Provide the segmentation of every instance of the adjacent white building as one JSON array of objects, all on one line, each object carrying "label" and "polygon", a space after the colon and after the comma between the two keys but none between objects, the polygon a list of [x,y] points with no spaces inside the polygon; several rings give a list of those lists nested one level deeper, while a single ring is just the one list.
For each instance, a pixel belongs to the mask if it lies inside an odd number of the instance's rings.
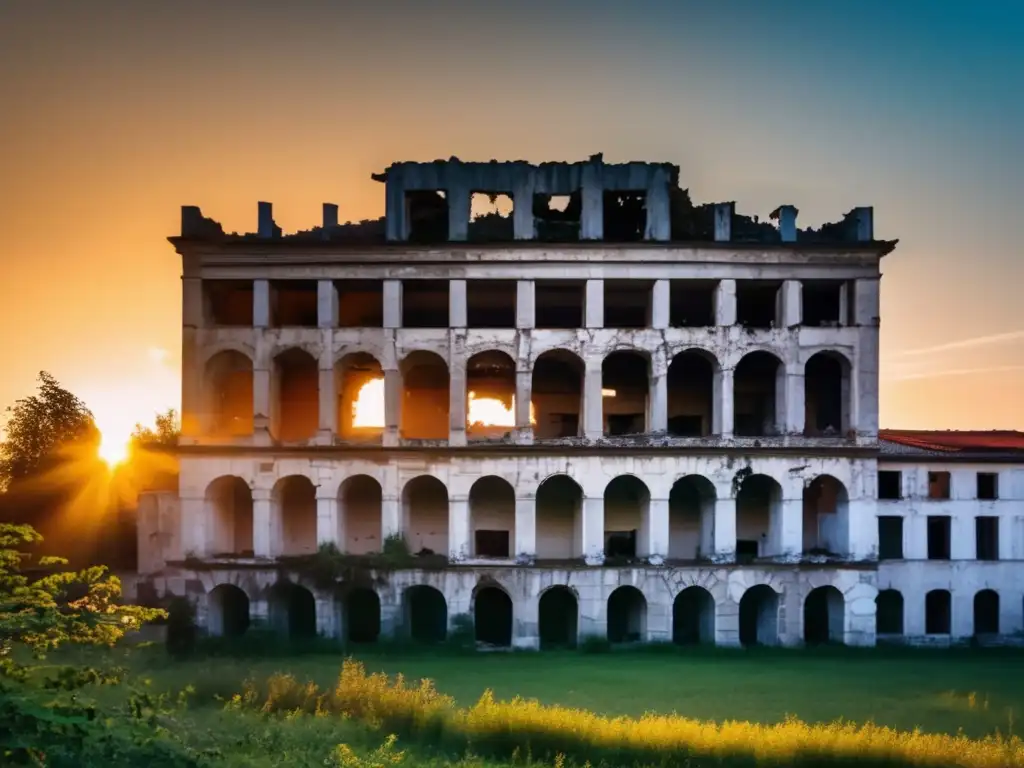
[{"label": "adjacent white building", "polygon": [[[737,215],[731,203],[695,207],[678,185],[678,168],[664,164],[606,164],[599,155],[580,163],[397,163],[375,178],[385,184],[386,216],[380,221],[338,225],[336,205],[325,205],[321,227],[283,236],[267,203],[260,203],[257,233],[231,236],[193,207],[183,207],[181,235],[170,239],[183,261],[183,366],[179,493],[144,495],[140,510],[140,588],[191,595],[211,633],[238,633],[259,619],[293,633],[318,632],[364,642],[392,635],[439,641],[459,614],[471,614],[481,642],[516,647],[570,644],[593,634],[610,640],[790,644],[831,641],[870,646],[881,638],[1007,636],[1022,630],[1024,533],[1024,470],[1015,469],[1024,438],[1005,434],[1000,452],[985,449],[992,435],[894,433],[878,439],[879,264],[896,243],[874,240],[871,208],[858,208],[819,230],[797,230],[795,207],[781,205],[768,224]],[[343,566],[334,584],[315,577],[309,561],[325,546]],[[511,212],[472,217],[472,206],[495,198]]]}]

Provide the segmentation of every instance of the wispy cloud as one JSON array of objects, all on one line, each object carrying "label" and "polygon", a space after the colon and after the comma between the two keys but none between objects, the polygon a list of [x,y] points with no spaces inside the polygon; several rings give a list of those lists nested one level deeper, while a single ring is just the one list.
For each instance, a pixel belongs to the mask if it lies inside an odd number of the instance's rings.
[{"label": "wispy cloud", "polygon": [[922,348],[901,351],[893,354],[891,358],[896,358],[927,355],[947,351],[958,350],[1024,340],[1024,329],[970,338]]},{"label": "wispy cloud", "polygon": [[884,380],[899,381],[917,379],[936,378],[952,376],[1005,373],[1009,372],[1024,371],[1024,365],[999,366],[953,369],[942,369],[930,371],[899,373],[892,375],[883,375]]}]

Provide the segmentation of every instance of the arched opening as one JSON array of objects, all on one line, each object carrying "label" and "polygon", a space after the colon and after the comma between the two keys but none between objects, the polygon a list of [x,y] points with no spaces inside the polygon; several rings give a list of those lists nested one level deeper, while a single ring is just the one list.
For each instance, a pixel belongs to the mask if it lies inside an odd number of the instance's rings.
[{"label": "arched opening", "polygon": [[348,478],[341,484],[339,495],[339,532],[338,539],[345,553],[359,555],[382,551],[382,490],[378,480],[366,475],[357,475]]},{"label": "arched opening", "polygon": [[785,390],[784,367],[776,355],[763,351],[755,351],[744,356],[736,367],[734,374],[734,433],[739,436],[771,436],[783,433],[784,398]]},{"label": "arched opening", "polygon": [[214,588],[208,595],[207,601],[208,611],[208,630],[211,635],[230,638],[241,636],[247,631],[250,625],[250,600],[244,591],[236,586],[229,584],[221,584]]},{"label": "arched opening", "polygon": [[510,647],[512,643],[513,617],[513,606],[511,598],[503,589],[491,586],[478,589],[474,597],[474,616],[475,638],[478,643],[496,647]]},{"label": "arched opening", "polygon": [[815,354],[806,362],[804,379],[805,391],[805,435],[844,437],[850,429],[850,388],[851,366],[844,356],[832,351],[824,351]]},{"label": "arched opening", "polygon": [[606,557],[631,559],[649,555],[647,549],[649,518],[650,494],[646,485],[637,477],[630,475],[623,475],[613,479],[606,487],[604,495],[604,549]]},{"label": "arched opening", "polygon": [[683,645],[713,643],[715,638],[715,605],[713,597],[705,588],[692,586],[681,591],[676,597],[673,604],[673,643]]},{"label": "arched opening", "polygon": [[714,523],[716,496],[715,486],[706,478],[697,474],[679,478],[674,484],[669,495],[669,537],[668,558],[678,560],[692,560],[708,558],[714,551]]},{"label": "arched opening", "polygon": [[845,555],[849,553],[849,517],[848,496],[845,486],[832,476],[824,475],[815,478],[803,491],[803,551],[809,554],[832,555]]},{"label": "arched opening", "polygon": [[743,646],[774,645],[778,644],[778,616],[779,600],[778,595],[771,587],[762,584],[751,587],[745,591],[740,601],[739,612],[739,627],[740,641]]},{"label": "arched opening", "polygon": [[494,476],[485,476],[476,481],[471,488],[469,495],[471,552],[474,557],[507,559],[514,556],[515,534],[515,495],[513,487],[505,479]]},{"label": "arched opening", "polygon": [[448,366],[438,354],[425,351],[413,351],[400,364],[403,386],[403,396],[400,414],[400,435],[405,439],[447,440],[449,436],[450,379]]},{"label": "arched opening", "polygon": [[277,440],[284,442],[306,441],[315,436],[318,428],[319,410],[319,373],[317,360],[304,349],[290,348],[277,355],[274,360],[272,383],[272,398],[276,405],[271,420],[271,431]]},{"label": "arched opening", "polygon": [[951,596],[949,591],[940,589],[929,591],[925,596],[925,631],[927,635],[947,635],[951,633]]},{"label": "arched opening", "polygon": [[230,555],[253,556],[253,502],[251,490],[244,480],[235,476],[226,476],[214,480],[208,487],[206,493],[206,503],[207,515],[212,527],[209,551],[213,556]]},{"label": "arched opening", "polygon": [[696,437],[711,435],[714,429],[715,389],[715,378],[718,367],[717,360],[710,354],[701,350],[688,350],[675,356],[668,368],[667,381],[668,432],[673,435]]},{"label": "arched opening", "polygon": [[253,431],[254,402],[253,397],[253,365],[250,358],[236,350],[226,350],[213,355],[207,362],[205,368],[205,393],[206,408],[209,418],[206,431],[210,436],[223,437],[250,435]]},{"label": "arched opening", "polygon": [[607,607],[607,635],[609,642],[614,644],[644,642],[647,636],[646,618],[647,608],[646,599],[640,590],[631,586],[621,586],[614,590],[608,598]]},{"label": "arched opening", "polygon": [[292,475],[281,479],[275,484],[272,494],[273,515],[277,522],[276,529],[280,531],[279,554],[288,555],[314,554],[317,549],[317,528],[316,491],[311,481],[305,476]]},{"label": "arched opening", "polygon": [[904,600],[902,595],[898,590],[892,589],[880,590],[876,598],[876,636],[902,636],[904,632]]},{"label": "arched opening", "polygon": [[535,422],[533,426],[535,439],[576,437],[582,434],[584,364],[578,356],[566,350],[551,350],[540,355],[534,363],[531,381],[531,409]]},{"label": "arched opening", "polygon": [[269,618],[272,627],[279,633],[295,640],[304,640],[317,636],[315,599],[311,592],[304,587],[288,582],[279,582],[272,587],[269,593]]},{"label": "arched opening", "polygon": [[973,607],[974,621],[974,632],[975,636],[988,635],[999,635],[999,621],[1000,603],[998,593],[990,589],[984,589],[975,594]]},{"label": "arched opening", "polygon": [[432,644],[444,642],[447,636],[448,617],[446,600],[440,591],[427,585],[416,585],[406,590],[404,596],[404,611],[410,639],[417,643]]},{"label": "arched opening", "polygon": [[553,475],[545,480],[538,488],[535,501],[536,517],[535,527],[537,559],[542,560],[570,559],[582,556],[582,515],[583,493],[579,485],[567,475]]},{"label": "arched opening", "polygon": [[607,436],[645,433],[648,429],[649,375],[650,366],[647,358],[641,353],[632,351],[617,351],[606,356],[602,365],[603,434]]},{"label": "arched opening", "polygon": [[485,351],[472,356],[467,360],[466,375],[466,425],[467,439],[476,440],[502,439],[516,428],[515,402],[516,382],[516,362],[503,351]]},{"label": "arched opening", "polygon": [[739,562],[747,562],[758,557],[767,557],[781,554],[781,523],[782,489],[779,483],[769,476],[758,474],[752,474],[744,478],[736,498],[736,555]]},{"label": "arched opening", "polygon": [[447,489],[443,483],[435,477],[423,475],[415,478],[406,483],[402,493],[402,498],[405,538],[410,551],[415,554],[430,555],[434,554],[447,556],[449,552],[449,505]]},{"label": "arched opening", "polygon": [[554,586],[542,592],[538,605],[539,635],[542,649],[561,648],[576,648],[578,635],[578,602],[576,596],[567,586]]},{"label": "arched opening", "polygon": [[368,588],[355,588],[348,593],[345,602],[345,622],[347,630],[347,638],[349,642],[362,644],[376,642],[379,637],[381,629],[381,610],[379,597],[376,592]]},{"label": "arched opening", "polygon": [[336,363],[334,372],[337,396],[337,422],[336,429],[339,437],[351,441],[367,441],[374,442],[380,439],[385,427],[385,393],[384,374],[380,362],[369,353],[359,352],[346,355]]},{"label": "arched opening", "polygon": [[804,605],[804,640],[807,645],[815,645],[829,643],[838,644],[844,642],[844,617],[845,603],[842,593],[832,585],[815,588],[808,593]]}]

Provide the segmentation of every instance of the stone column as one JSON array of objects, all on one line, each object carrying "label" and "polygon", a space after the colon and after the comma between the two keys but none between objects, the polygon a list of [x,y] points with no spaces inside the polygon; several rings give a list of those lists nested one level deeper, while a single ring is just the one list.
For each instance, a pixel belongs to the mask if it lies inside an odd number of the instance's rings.
[{"label": "stone column", "polygon": [[398,369],[385,369],[384,373],[385,387],[385,428],[383,436],[383,445],[390,447],[398,446],[400,440],[401,411],[403,395],[403,383],[401,373]]},{"label": "stone column", "polygon": [[253,326],[258,329],[265,329],[271,326],[270,287],[268,280],[253,280]]},{"label": "stone column", "polygon": [[802,322],[802,284],[796,280],[785,280],[782,285],[778,297],[777,328],[792,328],[800,326]]},{"label": "stone column", "polygon": [[604,327],[604,280],[587,280],[585,284],[585,300],[584,304],[585,324],[586,329],[598,329]]},{"label": "stone column", "polygon": [[516,436],[516,443],[528,445],[533,443],[533,426],[530,416],[532,393],[532,373],[528,370],[522,371],[516,370],[515,408]]},{"label": "stone column", "polygon": [[468,240],[468,228],[471,211],[471,193],[467,181],[461,178],[464,174],[460,173],[453,173],[454,169],[449,166],[449,185],[446,191],[446,199],[448,204],[449,224],[448,240],[455,242],[462,242]]},{"label": "stone column", "polygon": [[382,518],[381,547],[383,548],[384,541],[391,536],[404,534],[403,518],[401,500],[399,496],[391,495],[386,489],[382,496],[382,508],[381,506]]},{"label": "stone column", "polygon": [[581,200],[582,206],[581,213],[580,240],[603,240],[603,180],[600,165],[596,162],[590,162],[583,166],[581,176]]},{"label": "stone column", "polygon": [[317,545],[333,544],[340,549],[345,539],[340,535],[339,514],[339,505],[337,497],[330,488],[321,486],[316,489],[317,531]]},{"label": "stone column", "polygon": [[531,329],[535,327],[535,282],[532,280],[518,280],[517,285],[516,310],[516,329]]},{"label": "stone column", "polygon": [[798,559],[802,553],[803,547],[803,500],[802,495],[797,498],[783,498],[778,504],[777,509],[773,509],[771,515],[769,538],[769,551],[766,555],[789,560]]},{"label": "stone column", "polygon": [[588,497],[583,499],[582,514],[582,549],[585,562],[589,565],[600,565],[604,560],[604,501],[603,497],[592,498]]},{"label": "stone column", "polygon": [[212,526],[212,511],[208,507],[205,497],[201,495],[195,496],[182,496],[180,500],[179,522],[180,526],[179,536],[181,543],[181,551],[183,557],[193,556],[203,558],[210,556],[210,544],[208,540],[208,532]]},{"label": "stone column", "polygon": [[463,329],[467,327],[467,284],[465,280],[449,280],[449,327],[454,328]]},{"label": "stone column", "polygon": [[798,364],[786,365],[784,401],[785,411],[782,420],[785,434],[803,434],[805,427],[805,386],[804,371]]},{"label": "stone column", "polygon": [[402,328],[402,282],[398,280],[384,280],[382,289],[383,305],[383,328],[388,329]]},{"label": "stone column", "polygon": [[449,445],[456,446],[466,445],[467,417],[467,399],[466,376],[467,361],[463,344],[457,344],[453,342],[450,348],[450,399],[449,408],[450,414],[449,437]]},{"label": "stone column", "polygon": [[714,515],[713,548],[712,559],[719,562],[729,562],[735,560],[736,552],[736,499],[732,497],[716,499],[714,503]]},{"label": "stone column", "polygon": [[715,294],[715,321],[717,326],[731,326],[736,324],[737,320],[736,287],[736,281],[732,279],[724,279],[719,281]]},{"label": "stone column", "polygon": [[646,534],[646,540],[642,544],[642,551],[637,554],[648,558],[649,562],[656,565],[662,564],[669,553],[669,500],[652,498],[648,502],[647,523],[644,527]]},{"label": "stone column", "polygon": [[718,435],[725,439],[732,439],[734,432],[734,371],[730,367],[717,371],[714,375],[713,393],[714,397],[713,424],[712,429],[713,434]]},{"label": "stone column", "polygon": [[533,204],[535,192],[535,182],[532,169],[525,169],[521,174],[516,176],[513,182],[512,196],[513,202],[513,224],[515,240],[534,240],[536,236],[536,227],[533,212]]},{"label": "stone column", "polygon": [[513,555],[518,561],[523,560],[532,562],[536,557],[536,503],[533,497],[517,498],[515,504],[515,538]]},{"label": "stone column", "polygon": [[[594,363],[587,362],[584,378],[583,415],[583,427],[584,437],[590,440],[599,440],[603,435],[603,409],[602,386],[602,372],[599,360]],[[597,364],[596,369],[590,366]]]},{"label": "stone column", "polygon": [[651,293],[651,310],[650,327],[659,330],[670,328],[670,281],[662,279],[654,282]]},{"label": "stone column", "polygon": [[332,280],[318,280],[317,287],[318,328],[337,328],[339,316],[338,292]]},{"label": "stone column", "polygon": [[329,445],[333,444],[338,422],[337,405],[337,381],[333,365],[333,354],[329,331],[325,331],[329,342],[324,344],[321,350],[318,375],[319,379],[318,386],[319,407],[318,412],[318,443],[322,445]]},{"label": "stone column", "polygon": [[385,184],[385,218],[386,240],[390,242],[407,240],[409,236],[408,208],[405,189],[404,180],[400,171],[393,169],[388,172]]},{"label": "stone column", "polygon": [[667,432],[668,411],[667,394],[667,364],[663,347],[659,347],[652,356],[649,389],[649,400],[647,432],[662,433]]},{"label": "stone column", "polygon": [[199,278],[182,278],[182,378],[181,401],[181,436],[188,438],[200,437],[204,430],[204,425],[207,420],[207,409],[204,395],[203,380],[204,368],[197,338],[198,332],[205,324],[202,282]]},{"label": "stone column", "polygon": [[669,241],[671,237],[671,214],[667,172],[662,168],[658,168],[651,175],[647,189],[645,202],[646,216],[644,240]]},{"label": "stone column", "polygon": [[272,363],[265,359],[263,355],[257,354],[257,358],[254,362],[253,379],[253,423],[254,443],[261,445],[269,445],[271,441],[270,436],[271,419],[273,410],[272,395]]},{"label": "stone column", "polygon": [[252,493],[253,501],[253,538],[254,556],[258,558],[270,558],[276,556],[275,545],[273,538],[274,532],[272,522],[273,513],[272,508],[271,491],[267,489],[254,489]]},{"label": "stone column", "polygon": [[462,497],[452,497],[449,501],[449,560],[456,563],[466,560],[471,556],[470,527],[470,511],[468,498]]}]

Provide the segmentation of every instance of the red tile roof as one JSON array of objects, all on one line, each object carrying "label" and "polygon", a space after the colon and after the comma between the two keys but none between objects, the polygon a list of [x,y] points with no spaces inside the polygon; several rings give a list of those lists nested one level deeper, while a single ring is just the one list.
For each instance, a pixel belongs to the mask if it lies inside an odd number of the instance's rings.
[{"label": "red tile roof", "polygon": [[879,433],[879,439],[917,449],[949,453],[974,452],[1009,452],[1024,451],[1024,432],[1007,430],[991,431],[938,431],[916,430],[893,430],[881,429]]}]

